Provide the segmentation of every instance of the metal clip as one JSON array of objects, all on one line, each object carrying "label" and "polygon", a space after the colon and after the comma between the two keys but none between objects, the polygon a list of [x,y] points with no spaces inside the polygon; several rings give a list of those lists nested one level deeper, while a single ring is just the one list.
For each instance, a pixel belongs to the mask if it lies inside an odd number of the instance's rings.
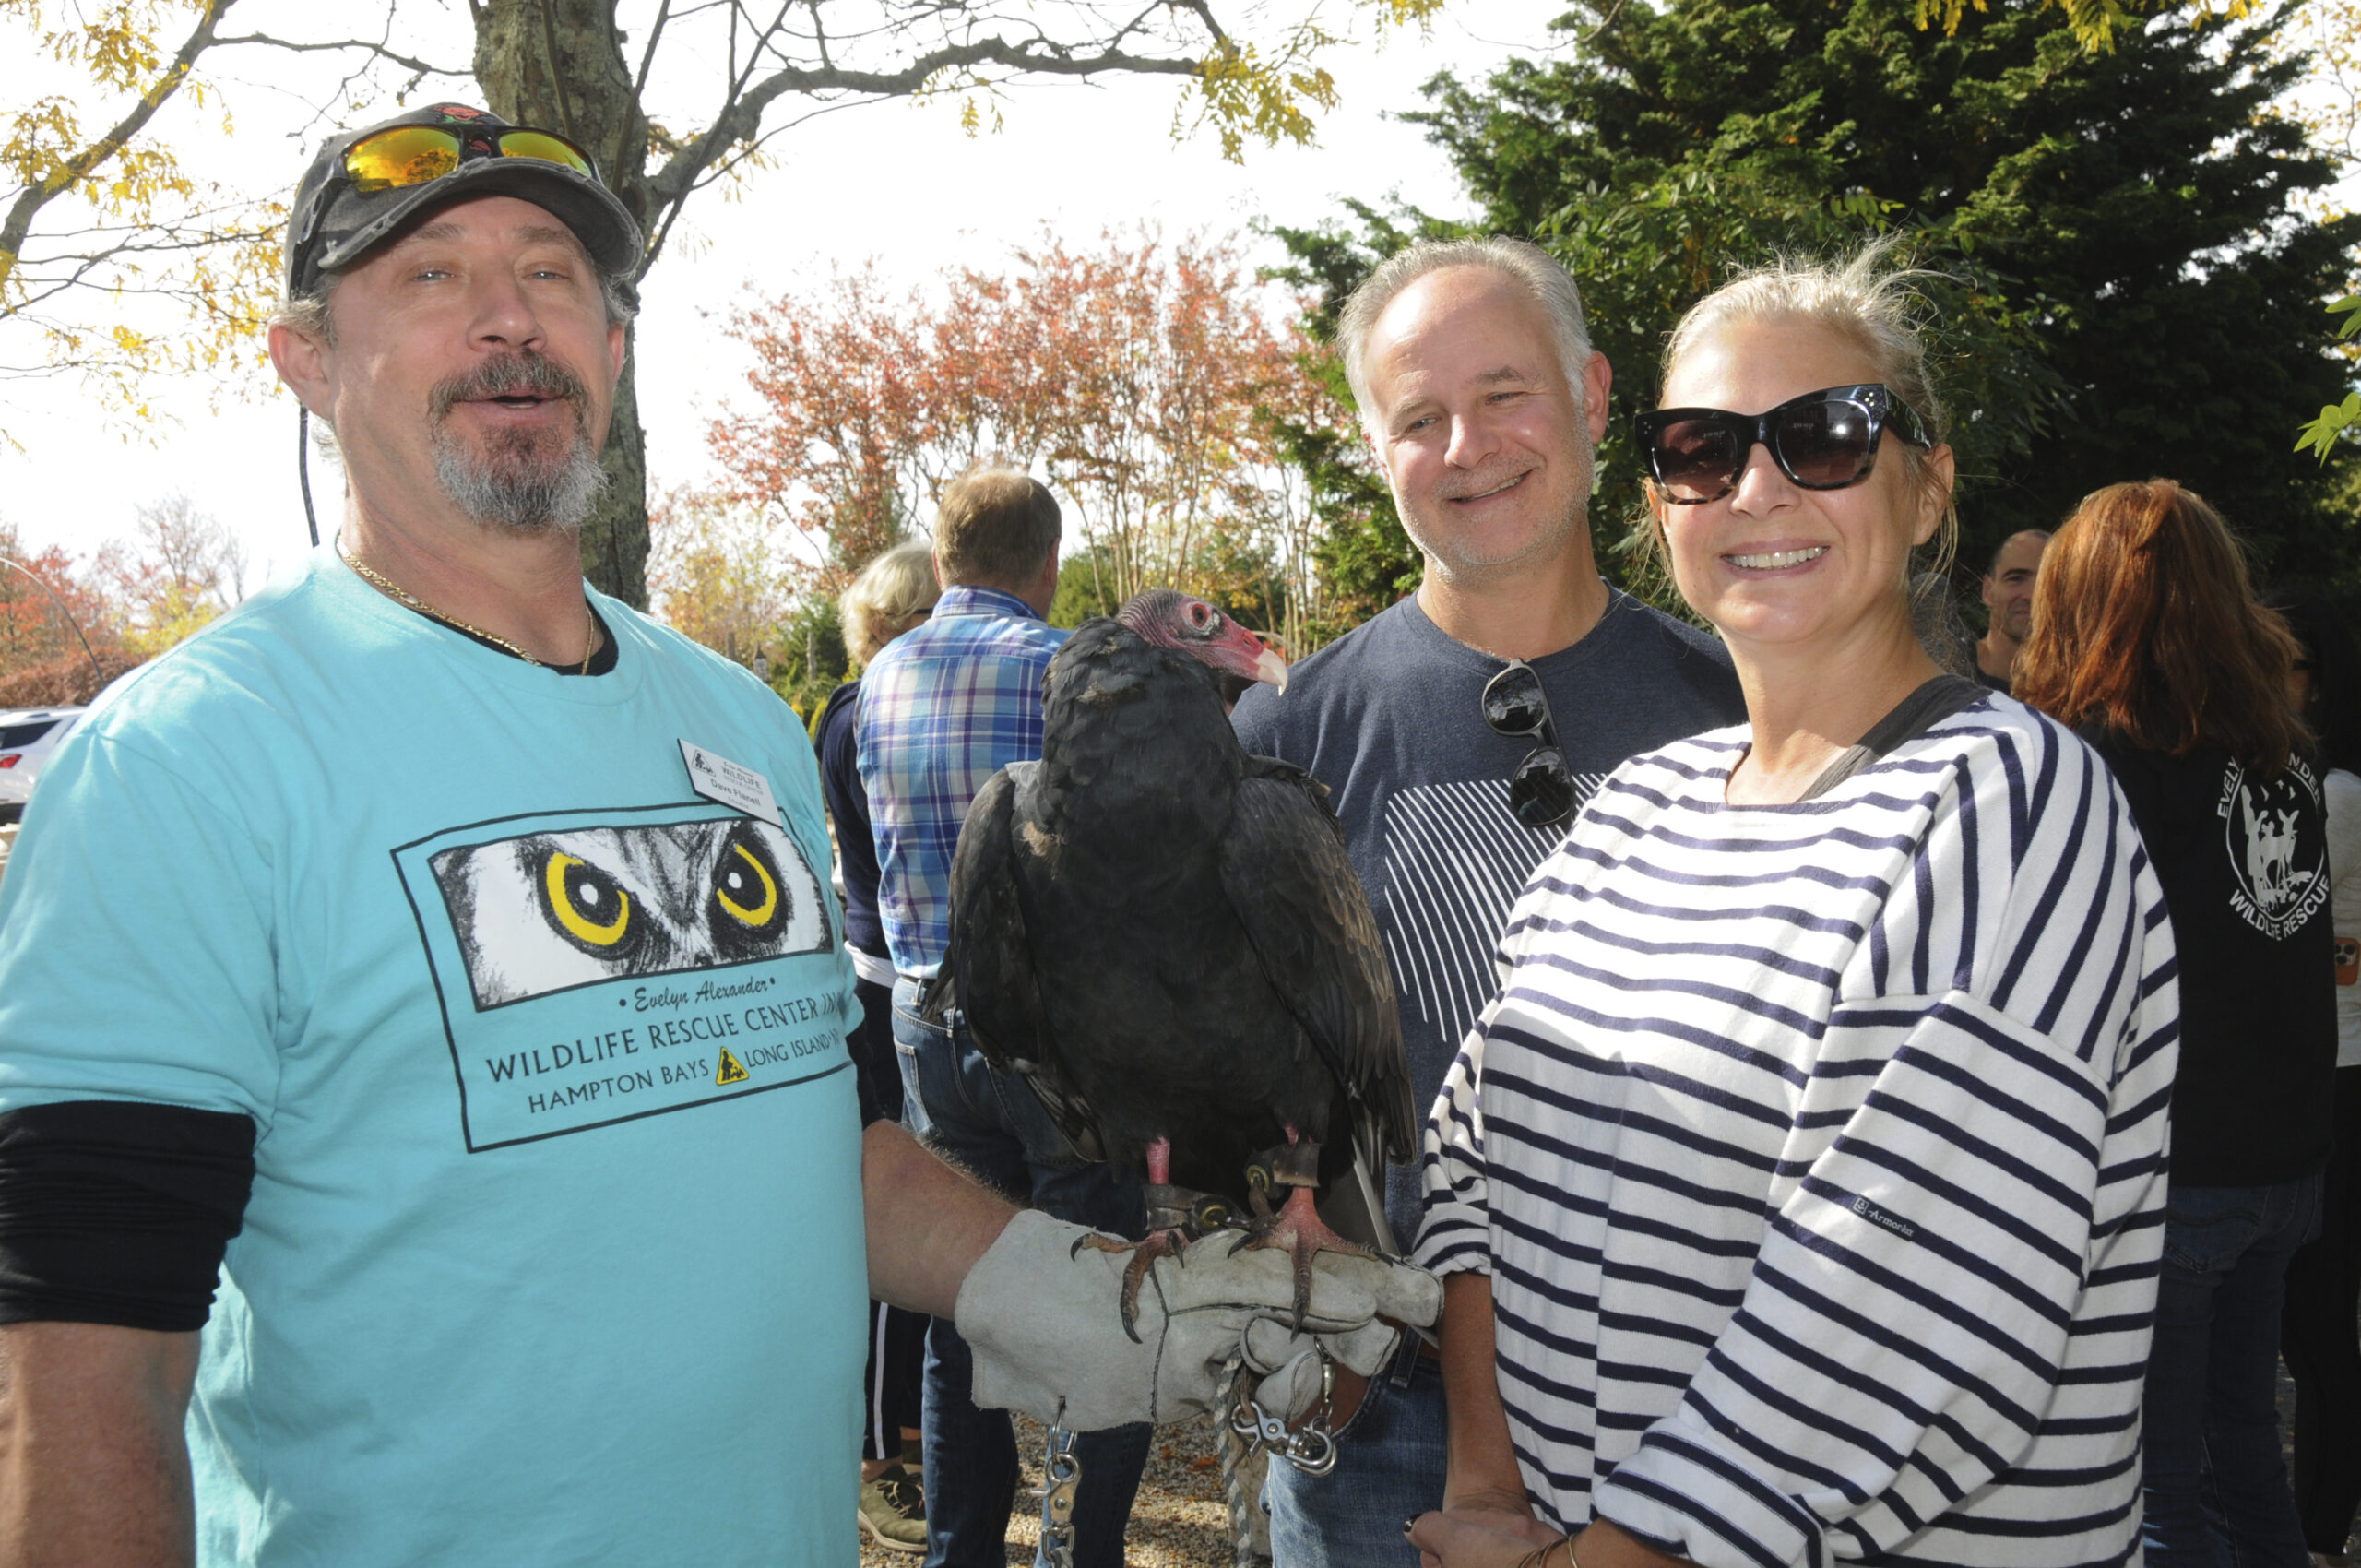
[{"label": "metal clip", "polygon": [[[1073,1568],[1074,1500],[1083,1467],[1073,1449],[1076,1434],[1054,1423],[1048,1431],[1044,1465],[1044,1484],[1041,1490],[1040,1558],[1050,1568]],[[1061,1400],[1057,1418],[1062,1422],[1064,1405]]]},{"label": "metal clip", "polygon": [[1316,1478],[1327,1475],[1335,1467],[1337,1457],[1337,1447],[1334,1436],[1324,1426],[1310,1425],[1295,1433],[1281,1455],[1300,1472]]},{"label": "metal clip", "polygon": [[1335,1436],[1327,1423],[1333,1412],[1334,1362],[1325,1348],[1317,1345],[1308,1353],[1319,1356],[1323,1383],[1321,1398],[1301,1428],[1290,1431],[1287,1417],[1266,1411],[1249,1392],[1241,1391],[1230,1415],[1231,1430],[1252,1446],[1264,1447],[1308,1476],[1324,1476],[1334,1468],[1338,1455]]},{"label": "metal clip", "polygon": [[1275,1451],[1287,1446],[1290,1436],[1284,1419],[1265,1412],[1252,1396],[1242,1396],[1230,1417],[1233,1431],[1252,1444],[1272,1447]]}]

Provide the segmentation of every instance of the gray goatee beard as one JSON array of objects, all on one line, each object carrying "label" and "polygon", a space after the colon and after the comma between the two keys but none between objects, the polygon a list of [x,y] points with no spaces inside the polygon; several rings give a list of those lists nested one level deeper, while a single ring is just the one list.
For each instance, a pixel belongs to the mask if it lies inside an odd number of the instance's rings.
[{"label": "gray goatee beard", "polygon": [[[438,385],[432,397],[433,440],[438,482],[452,504],[479,523],[513,533],[577,532],[607,483],[586,427],[587,389],[570,371],[538,354],[518,352],[486,362],[468,374]],[[447,415],[457,403],[517,391],[568,401],[573,416],[564,452],[552,452],[540,433],[516,431],[495,437],[487,451],[474,451],[447,429]]]}]

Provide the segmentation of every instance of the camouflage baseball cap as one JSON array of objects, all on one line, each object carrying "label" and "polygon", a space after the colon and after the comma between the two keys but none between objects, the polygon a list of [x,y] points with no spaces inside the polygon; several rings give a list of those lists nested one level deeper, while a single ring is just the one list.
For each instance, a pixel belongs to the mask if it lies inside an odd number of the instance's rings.
[{"label": "camouflage baseball cap", "polygon": [[[333,138],[321,148],[302,179],[290,218],[285,245],[285,286],[290,298],[315,289],[322,275],[350,267],[415,217],[455,201],[485,195],[509,195],[542,207],[569,227],[596,263],[611,273],[628,277],[643,255],[642,232],[629,211],[595,173],[540,156],[498,154],[502,133],[525,130],[481,108],[438,102]],[[358,144],[388,130],[413,125],[437,126],[459,137],[457,162],[449,172],[386,188],[362,190],[347,170],[347,154]],[[555,138],[571,153],[573,144]]]}]

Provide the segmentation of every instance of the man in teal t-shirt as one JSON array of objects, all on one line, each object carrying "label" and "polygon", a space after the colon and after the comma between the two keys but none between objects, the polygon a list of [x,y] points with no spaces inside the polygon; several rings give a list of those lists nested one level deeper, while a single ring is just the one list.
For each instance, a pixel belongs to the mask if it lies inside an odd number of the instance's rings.
[{"label": "man in teal t-shirt", "polygon": [[[197,1134],[253,1128],[254,1185],[205,1336],[196,1390],[197,1494],[235,1501],[201,1520],[203,1558],[359,1563],[819,1561],[844,1539],[858,1437],[861,1346],[860,1123],[842,1033],[851,979],[824,889],[828,861],[810,749],[753,678],[601,596],[591,600],[615,659],[605,676],[561,676],[459,637],[377,592],[325,551],[218,632],[192,641],[113,693],[44,789],[0,907],[0,1096],[10,1108],[125,1097],[201,1116]],[[777,814],[741,812],[694,791],[682,741],[777,781]]]},{"label": "man in teal t-shirt", "polygon": [[578,545],[623,355],[639,232],[570,142],[440,104],[331,141],[299,186],[287,244],[289,304],[270,330],[280,376],[336,435],[347,479],[342,528],[296,575],[109,691],[50,766],[0,897],[0,1530],[12,1562],[77,1564],[754,1564],[852,1562],[863,1298],[953,1316],[976,1350],[978,1397],[1087,1429],[1205,1408],[1228,1358],[1245,1349],[1268,1409],[1308,1410],[1324,1354],[1367,1372],[1440,1303],[1432,1279],[1399,1266],[1323,1259],[1306,1338],[1286,1332],[1292,1282],[1277,1252],[1157,1262],[1134,1341],[1115,1309],[1121,1262],[1047,1216],[1019,1214],[860,1108],[843,1039],[853,1003],[812,754],[789,712],[751,676],[582,583]]}]

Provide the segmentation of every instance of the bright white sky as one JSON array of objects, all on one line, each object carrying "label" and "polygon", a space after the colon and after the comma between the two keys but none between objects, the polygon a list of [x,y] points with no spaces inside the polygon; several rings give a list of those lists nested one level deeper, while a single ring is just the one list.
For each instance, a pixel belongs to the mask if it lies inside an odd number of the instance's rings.
[{"label": "bright white sky", "polygon": [[[1422,106],[1417,85],[1442,68],[1475,80],[1509,55],[1546,53],[1552,6],[1530,0],[1453,0],[1431,32],[1336,52],[1331,61],[1344,97],[1312,148],[1251,149],[1244,168],[1224,163],[1211,137],[1176,145],[1169,137],[1177,85],[1162,78],[1018,85],[1008,93],[1000,133],[964,138],[953,106],[888,103],[822,116],[775,143],[782,166],[754,177],[744,201],[726,203],[716,190],[694,199],[647,284],[636,353],[652,488],[702,479],[711,471],[703,434],[708,419],[742,390],[743,354],[721,329],[747,289],[773,295],[873,258],[888,279],[920,281],[955,264],[998,269],[1014,247],[1050,232],[1086,246],[1107,226],[1159,225],[1167,235],[1241,230],[1257,216],[1297,226],[1339,215],[1345,196],[1380,202],[1395,193],[1432,211],[1461,215],[1468,205],[1442,154],[1388,113]],[[36,546],[57,543],[79,554],[131,531],[135,506],[181,490],[248,542],[251,590],[308,546],[295,476],[295,406],[282,392],[227,400],[211,413],[208,383],[159,384],[154,403],[164,416],[144,438],[104,428],[92,400],[63,380],[10,390],[4,422],[24,450],[0,450],[0,509]],[[255,194],[291,187],[308,153],[286,136],[293,111],[270,82],[231,89],[240,134],[198,138],[213,176]],[[338,506],[338,480],[314,462],[314,491],[326,529]],[[457,35],[436,58],[465,58]]]}]

